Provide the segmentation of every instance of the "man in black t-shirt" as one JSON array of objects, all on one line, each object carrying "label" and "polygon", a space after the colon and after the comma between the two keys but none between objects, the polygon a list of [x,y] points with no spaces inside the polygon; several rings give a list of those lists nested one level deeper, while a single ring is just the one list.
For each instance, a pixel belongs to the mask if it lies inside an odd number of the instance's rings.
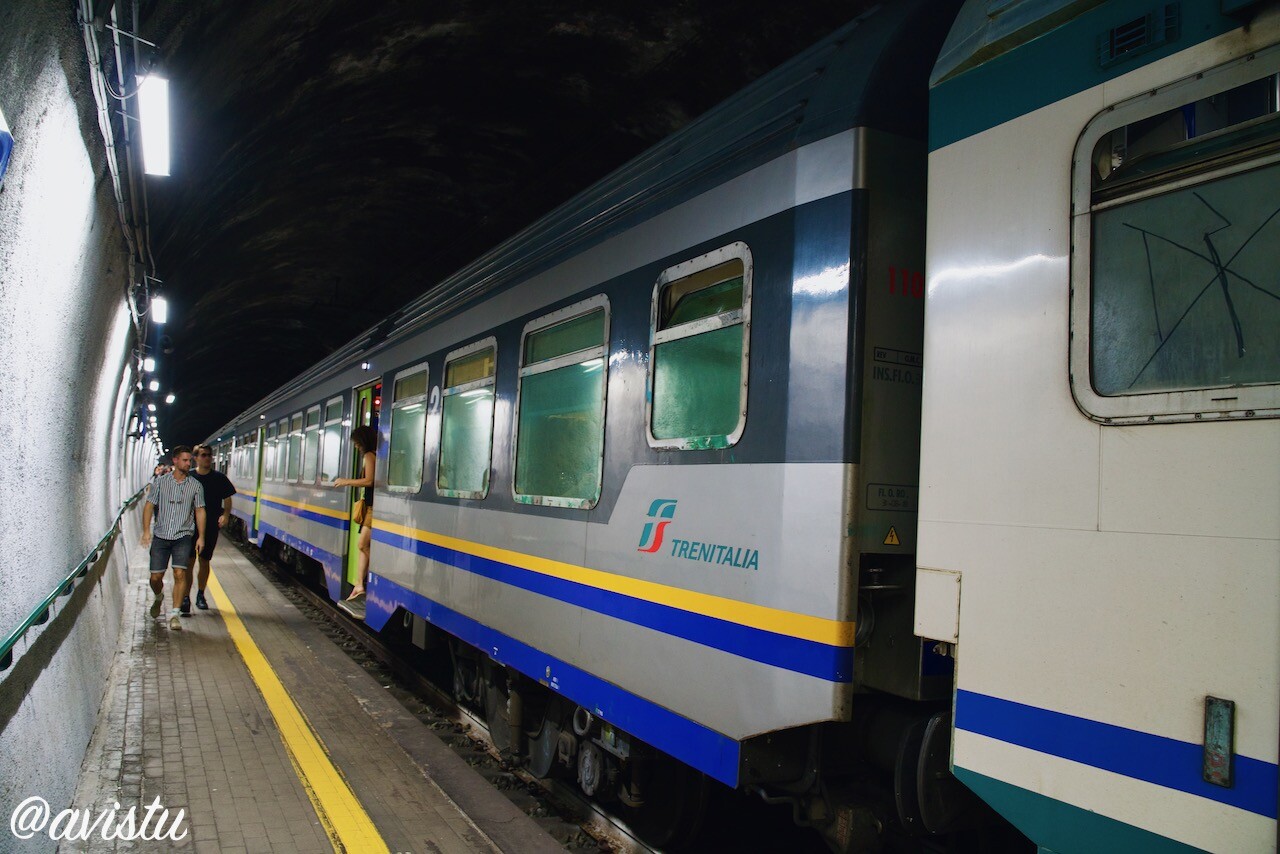
[{"label": "man in black t-shirt", "polygon": [[[213,455],[211,446],[198,444],[195,449],[196,468],[190,473],[203,487],[206,511],[211,521],[206,527],[203,549],[198,554],[199,567],[197,580],[198,584],[196,606],[203,611],[208,608],[205,591],[211,571],[210,562],[221,529],[230,521],[233,495],[238,491],[224,474],[212,468]],[[185,597],[182,603],[181,612],[183,616],[191,616],[190,597]],[[216,517],[216,524],[211,523]]]}]

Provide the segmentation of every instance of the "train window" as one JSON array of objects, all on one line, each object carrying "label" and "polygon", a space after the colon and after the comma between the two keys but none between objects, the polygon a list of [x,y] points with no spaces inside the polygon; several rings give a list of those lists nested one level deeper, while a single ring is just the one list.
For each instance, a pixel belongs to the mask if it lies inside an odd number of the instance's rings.
[{"label": "train window", "polygon": [[428,378],[427,365],[420,365],[405,370],[398,375],[393,386],[393,392],[387,480],[388,488],[393,491],[416,492],[421,487],[424,455]]},{"label": "train window", "polygon": [[1072,271],[1072,387],[1081,408],[1097,420],[1120,422],[1193,419],[1203,417],[1251,417],[1280,407],[1280,291],[1273,274],[1276,245],[1280,244],[1280,76],[1275,73],[1280,57],[1270,56],[1272,73],[1259,77],[1261,62],[1237,62],[1122,104],[1095,119],[1080,138],[1073,175],[1075,256]]},{"label": "train window", "polygon": [[651,313],[649,405],[646,413],[649,443],[652,447],[687,450],[722,448],[736,444],[745,426],[752,262],[748,246],[738,242],[664,270],[656,282]]},{"label": "train window", "polygon": [[277,424],[278,446],[275,476],[276,481],[284,481],[286,478],[288,454],[288,419],[281,419]]},{"label": "train window", "polygon": [[578,508],[592,508],[600,495],[603,459],[608,331],[608,299],[600,295],[529,323],[524,331],[517,403],[513,495],[518,502]]},{"label": "train window", "polygon": [[306,414],[306,421],[303,439],[303,454],[302,477],[303,482],[314,483],[318,474],[320,442],[320,405],[310,407]]},{"label": "train window", "polygon": [[341,398],[335,398],[326,403],[321,458],[321,481],[327,483],[340,475],[340,460],[343,440],[342,415],[343,404]]},{"label": "train window", "polygon": [[260,453],[259,430],[246,435],[247,451],[242,477],[246,480],[256,482],[258,471],[258,461]]},{"label": "train window", "polygon": [[490,338],[447,354],[445,365],[440,448],[437,475],[437,490],[441,495],[458,498],[482,499],[488,494],[491,461],[494,402],[496,340]]},{"label": "train window", "polygon": [[297,481],[301,475],[302,465],[302,437],[303,415],[299,413],[292,416],[289,424],[288,451],[286,477],[287,481]]}]

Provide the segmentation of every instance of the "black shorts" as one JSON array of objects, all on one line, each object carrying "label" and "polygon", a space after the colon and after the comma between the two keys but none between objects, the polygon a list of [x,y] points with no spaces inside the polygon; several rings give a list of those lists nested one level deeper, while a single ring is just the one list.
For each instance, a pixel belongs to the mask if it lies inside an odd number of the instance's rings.
[{"label": "black shorts", "polygon": [[206,527],[203,548],[199,554],[200,558],[207,561],[211,559],[219,536],[219,529],[215,519],[215,523]]}]

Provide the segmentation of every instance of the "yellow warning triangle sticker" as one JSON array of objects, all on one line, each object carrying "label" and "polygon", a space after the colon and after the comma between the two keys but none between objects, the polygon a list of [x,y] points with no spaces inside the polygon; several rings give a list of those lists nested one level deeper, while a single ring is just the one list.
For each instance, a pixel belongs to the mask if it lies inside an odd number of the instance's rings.
[{"label": "yellow warning triangle sticker", "polygon": [[891,526],[886,536],[883,541],[884,546],[885,545],[899,546],[901,543],[895,527]]}]

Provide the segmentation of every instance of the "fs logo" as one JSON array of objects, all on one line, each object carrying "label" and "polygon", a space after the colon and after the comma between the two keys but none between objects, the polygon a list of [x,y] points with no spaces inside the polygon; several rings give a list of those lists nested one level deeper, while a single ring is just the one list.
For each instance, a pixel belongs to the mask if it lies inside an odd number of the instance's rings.
[{"label": "fs logo", "polygon": [[652,519],[645,524],[637,551],[649,553],[657,552],[663,545],[664,530],[673,518],[678,500],[670,499],[656,499],[651,504],[647,515]]}]

